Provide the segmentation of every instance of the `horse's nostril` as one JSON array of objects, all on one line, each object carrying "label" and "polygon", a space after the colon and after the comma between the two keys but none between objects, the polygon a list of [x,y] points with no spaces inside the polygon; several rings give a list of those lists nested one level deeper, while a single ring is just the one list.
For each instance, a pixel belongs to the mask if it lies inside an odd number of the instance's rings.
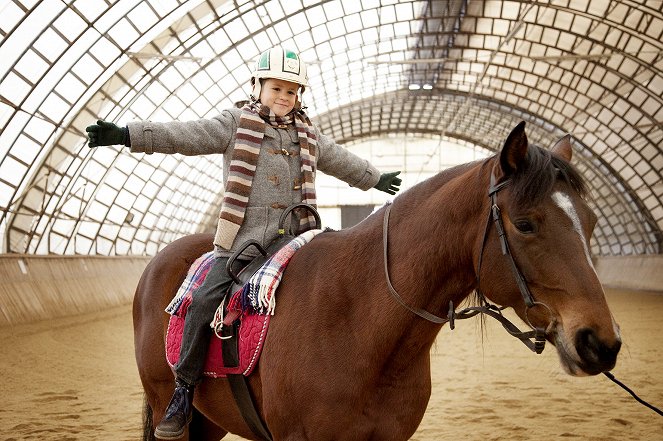
[{"label": "horse's nostril", "polygon": [[616,340],[613,344],[609,345],[601,341],[593,330],[588,328],[585,328],[578,331],[576,335],[576,349],[583,362],[585,371],[591,374],[603,372],[612,369],[616,362],[616,358],[621,346],[621,340]]}]

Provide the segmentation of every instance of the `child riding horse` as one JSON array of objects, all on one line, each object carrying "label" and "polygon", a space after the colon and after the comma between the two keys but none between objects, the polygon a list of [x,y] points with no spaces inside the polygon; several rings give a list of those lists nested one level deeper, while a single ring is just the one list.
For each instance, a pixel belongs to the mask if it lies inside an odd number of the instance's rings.
[{"label": "child riding horse", "polygon": [[[585,202],[585,184],[570,163],[572,151],[568,136],[561,139],[550,151],[528,144],[523,122],[512,130],[499,153],[487,159],[455,167],[416,185],[354,227],[342,231],[322,233],[298,251],[291,260],[278,291],[278,313],[272,317],[259,365],[248,379],[258,411],[273,440],[408,440],[414,433],[426,409],[431,390],[429,351],[445,320],[431,321],[412,312],[417,311],[446,316],[450,304],[458,305],[477,289],[491,302],[510,307],[541,336],[556,346],[562,367],[571,375],[593,375],[612,369],[621,345],[619,331],[609,310],[589,253],[589,241],[597,219]],[[165,360],[164,338],[168,317],[162,311],[172,298],[192,262],[209,248],[210,235],[184,237],[165,248],[149,263],[138,286],[134,302],[135,345],[138,368],[147,398],[146,431],[151,434],[153,415],[156,422],[164,415],[171,393],[173,374]],[[219,440],[229,431],[249,439],[259,439],[247,426],[232,399],[227,379],[204,379],[194,402],[194,419],[185,438],[199,440]],[[392,287],[400,301],[389,295]]]}]

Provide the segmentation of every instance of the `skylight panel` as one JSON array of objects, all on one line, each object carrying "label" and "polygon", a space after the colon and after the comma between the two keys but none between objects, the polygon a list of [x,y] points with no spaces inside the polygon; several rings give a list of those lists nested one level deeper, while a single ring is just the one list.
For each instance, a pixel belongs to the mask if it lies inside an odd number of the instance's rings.
[{"label": "skylight panel", "polygon": [[282,8],[282,2],[276,2],[272,1],[266,6],[266,10],[272,23],[277,22],[286,16]]},{"label": "skylight panel", "polygon": [[68,103],[55,93],[52,93],[47,96],[45,101],[41,104],[39,108],[39,112],[49,118],[53,121],[59,121],[67,112],[71,108],[71,103]]},{"label": "skylight panel", "polygon": [[9,72],[4,81],[0,82],[0,96],[2,96],[4,100],[11,102],[13,104],[18,104],[30,93],[32,86],[19,76],[12,72]]},{"label": "skylight panel", "polygon": [[88,21],[92,22],[98,18],[107,8],[108,4],[102,0],[77,0],[72,3],[72,7],[76,9],[76,11],[83,15]]},{"label": "skylight panel", "polygon": [[311,27],[307,19],[307,15],[305,12],[301,12],[291,17],[287,20],[292,30],[294,35],[297,35],[307,31]]},{"label": "skylight panel", "polygon": [[57,29],[68,38],[73,41],[76,37],[84,32],[87,28],[87,24],[80,16],[70,9],[65,9],[59,17],[54,21],[54,27]]},{"label": "skylight panel", "polygon": [[133,42],[138,39],[140,35],[127,19],[123,18],[108,30],[107,35],[120,47],[130,47]]},{"label": "skylight panel", "polygon": [[32,50],[28,50],[19,61],[15,67],[15,69],[21,76],[25,78],[33,84],[37,83],[40,78],[46,71],[49,67],[49,64],[40,57]]},{"label": "skylight panel", "polygon": [[9,1],[2,6],[0,6],[0,15],[2,16],[2,20],[0,20],[0,29],[3,33],[7,33],[15,27],[25,15],[24,11],[13,2]]}]

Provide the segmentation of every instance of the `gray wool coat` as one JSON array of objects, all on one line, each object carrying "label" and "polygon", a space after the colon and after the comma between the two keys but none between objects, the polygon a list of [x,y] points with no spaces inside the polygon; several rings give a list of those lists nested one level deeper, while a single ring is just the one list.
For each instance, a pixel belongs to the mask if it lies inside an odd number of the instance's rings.
[{"label": "gray wool coat", "polygon": [[[266,246],[278,236],[278,221],[283,210],[290,205],[301,202],[301,171],[299,139],[294,124],[284,128],[276,128],[266,125],[265,134],[261,148],[244,221],[230,249],[225,249],[215,243],[215,255],[228,257],[247,240],[252,239]],[[223,182],[225,187],[235,142],[235,136],[242,109],[232,108],[211,119],[202,119],[197,121],[160,123],[152,122],[130,122],[128,126],[132,152],[196,155],[223,154]],[[376,185],[380,176],[379,171],[367,161],[353,154],[320,132],[318,128],[314,127],[317,138],[316,168],[362,190],[368,190]],[[246,257],[257,254],[253,246],[247,250]]]}]

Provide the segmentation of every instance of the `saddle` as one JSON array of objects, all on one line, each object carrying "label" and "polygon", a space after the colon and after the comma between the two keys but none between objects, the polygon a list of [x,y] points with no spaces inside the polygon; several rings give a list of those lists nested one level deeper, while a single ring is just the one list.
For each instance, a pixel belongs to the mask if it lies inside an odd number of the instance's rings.
[{"label": "saddle", "polygon": [[[264,249],[258,241],[254,240],[249,240],[243,243],[233,254],[229,259],[226,265],[226,271],[233,281],[233,283],[227,291],[226,298],[241,289],[246,283],[266,262],[269,258],[286,245],[296,237],[290,230],[286,235],[284,224],[289,214],[296,209],[304,209],[311,212],[314,217],[316,222],[315,229],[321,229],[321,220],[319,214],[312,205],[301,203],[289,206],[284,210],[279,219],[278,229],[279,235]],[[236,269],[238,266],[238,258],[250,247],[256,248],[260,254],[254,258],[247,264],[243,265],[239,264],[240,268],[238,272]],[[225,320],[226,324],[229,319]]]},{"label": "saddle", "polygon": [[[204,375],[216,378],[234,374],[249,375],[258,361],[272,312],[264,308],[254,308],[251,303],[258,300],[256,289],[265,290],[256,281],[269,282],[271,298],[279,280],[274,281],[274,267],[285,266],[288,262],[281,262],[287,256],[291,256],[294,250],[310,239],[321,229],[307,231],[294,242],[295,235],[291,233],[286,234],[283,224],[293,209],[303,208],[312,212],[318,228],[320,224],[319,215],[313,206],[305,204],[296,204],[287,208],[282,214],[279,221],[279,236],[264,249],[258,241],[250,240],[241,245],[228,260],[226,267],[229,276],[233,281],[217,310],[212,325],[217,338],[211,339],[204,371]],[[171,314],[166,341],[167,358],[170,365],[175,366],[178,361],[186,315],[194,292],[203,282],[214,260],[213,252],[208,252],[193,263],[182,286],[166,311]],[[237,260],[251,245],[261,253],[249,263]],[[271,257],[269,268],[263,268]],[[283,249],[280,255],[275,254]],[[250,296],[253,302],[247,301]],[[253,283],[247,284],[250,279]],[[251,279],[255,275],[259,276]]]}]

